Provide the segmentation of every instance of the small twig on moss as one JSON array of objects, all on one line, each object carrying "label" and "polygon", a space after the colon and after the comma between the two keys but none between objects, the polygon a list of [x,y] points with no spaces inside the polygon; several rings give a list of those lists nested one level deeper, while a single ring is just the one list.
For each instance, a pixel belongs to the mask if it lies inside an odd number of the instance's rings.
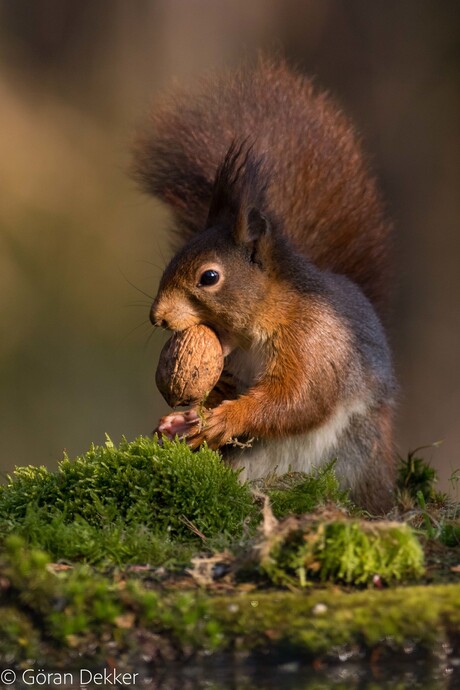
[{"label": "small twig on moss", "polygon": [[207,541],[207,537],[185,516],[183,514],[180,519],[191,531],[199,537],[205,542]]}]

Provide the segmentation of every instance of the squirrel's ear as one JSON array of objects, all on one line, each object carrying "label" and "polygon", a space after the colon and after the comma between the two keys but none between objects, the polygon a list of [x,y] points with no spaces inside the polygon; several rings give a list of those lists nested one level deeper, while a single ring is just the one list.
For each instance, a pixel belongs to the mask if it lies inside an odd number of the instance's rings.
[{"label": "squirrel's ear", "polygon": [[270,224],[267,218],[255,207],[241,209],[234,228],[234,237],[237,244],[250,245],[256,246],[262,238],[267,236],[270,231]]}]

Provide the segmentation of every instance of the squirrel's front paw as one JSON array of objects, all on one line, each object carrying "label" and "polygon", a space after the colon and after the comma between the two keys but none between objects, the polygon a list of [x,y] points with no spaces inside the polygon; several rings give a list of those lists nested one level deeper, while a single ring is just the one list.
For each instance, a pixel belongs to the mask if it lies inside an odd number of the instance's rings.
[{"label": "squirrel's front paw", "polygon": [[192,449],[196,449],[205,441],[210,449],[215,450],[224,445],[233,438],[225,405],[222,405],[217,408],[200,412],[199,418],[195,421],[189,421],[189,430],[186,436],[187,443]]},{"label": "squirrel's front paw", "polygon": [[178,413],[171,413],[161,418],[154,432],[158,434],[161,438],[163,436],[172,441],[177,435],[180,438],[185,438],[190,430],[191,424],[195,424],[199,419],[196,409],[191,409],[186,411]]}]

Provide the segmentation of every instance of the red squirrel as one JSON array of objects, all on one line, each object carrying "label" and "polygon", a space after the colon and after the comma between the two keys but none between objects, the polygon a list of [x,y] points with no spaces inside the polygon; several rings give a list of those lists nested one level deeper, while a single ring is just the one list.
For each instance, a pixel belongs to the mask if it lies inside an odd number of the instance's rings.
[{"label": "red squirrel", "polygon": [[244,468],[242,478],[256,478],[274,471],[310,471],[333,460],[340,485],[349,489],[352,500],[374,514],[382,514],[392,506],[395,475],[393,431],[395,384],[390,351],[381,321],[388,303],[391,227],[352,126],[326,93],[317,92],[309,79],[290,70],[283,62],[259,61],[258,65],[206,80],[193,92],[175,90],[159,104],[135,147],[135,174],[145,189],[171,207],[175,223],[176,253],[164,272],[151,311],[151,322],[178,332],[195,324],[206,324],[218,334],[225,356],[224,374],[208,398],[205,411],[174,412],[161,419],[157,431],[172,438],[178,433],[194,449],[204,442],[221,452],[234,468]]}]

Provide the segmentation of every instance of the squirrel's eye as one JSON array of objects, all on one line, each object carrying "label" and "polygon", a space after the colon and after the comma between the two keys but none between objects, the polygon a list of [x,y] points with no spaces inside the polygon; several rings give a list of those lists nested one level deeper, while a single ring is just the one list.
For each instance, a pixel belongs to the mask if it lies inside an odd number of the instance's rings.
[{"label": "squirrel's eye", "polygon": [[203,272],[200,278],[199,286],[210,286],[215,285],[219,281],[220,277],[219,273],[214,270],[210,269]]}]

